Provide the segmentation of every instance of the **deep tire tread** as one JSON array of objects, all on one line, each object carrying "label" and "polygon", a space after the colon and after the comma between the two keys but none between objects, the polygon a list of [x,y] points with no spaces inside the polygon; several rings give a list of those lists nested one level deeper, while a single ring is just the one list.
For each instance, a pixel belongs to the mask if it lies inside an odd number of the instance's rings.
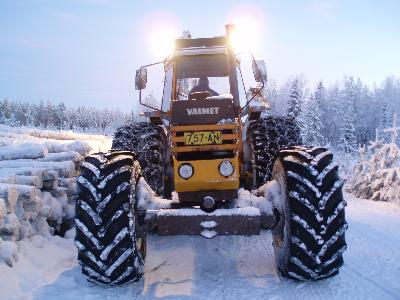
[{"label": "deep tire tread", "polygon": [[291,146],[301,144],[300,129],[298,125],[291,119],[286,117],[274,117],[268,116],[256,120],[249,124],[246,135],[248,144],[251,146],[252,159],[252,165],[257,171],[252,175],[256,177],[256,185],[261,186],[271,179],[273,165],[275,158],[280,150]]},{"label": "deep tire tread", "polygon": [[170,196],[165,194],[166,190],[164,187],[164,174],[166,168],[164,158],[167,146],[167,138],[162,127],[146,122],[139,122],[141,123],[136,123],[124,125],[117,129],[112,142],[112,149],[117,150],[125,150],[134,152],[140,164],[143,176],[152,189],[159,195]]},{"label": "deep tire tread", "polygon": [[[106,153],[96,153],[85,158],[85,163],[91,164],[90,168],[82,166],[80,178],[78,178],[79,198],[76,205],[76,234],[75,241],[78,248],[78,260],[82,268],[82,273],[86,275],[90,281],[105,284],[120,284],[137,280],[142,276],[144,262],[136,246],[135,239],[134,199],[136,183],[140,176],[139,164],[135,160],[135,155],[125,151],[113,151]],[[122,230],[127,230],[128,234],[115,243],[115,238]],[[117,187],[126,182],[129,188],[121,191],[116,191]],[[99,206],[108,195],[110,199],[103,209],[99,209]],[[107,257],[102,258],[102,254],[109,245],[111,249]],[[123,172],[110,177],[109,175],[121,168],[125,168]],[[122,261],[117,261],[125,252],[129,255]],[[108,182],[101,186],[101,182],[109,176]],[[82,231],[80,226],[85,226],[87,230]],[[119,280],[125,273],[129,275]],[[96,243],[91,239],[97,239]]]},{"label": "deep tire tread", "polygon": [[[342,189],[343,184],[338,177],[338,167],[332,163],[333,155],[324,148],[316,147],[312,148],[300,147],[291,147],[280,152],[273,178],[285,178],[284,182],[280,185],[285,184],[287,206],[290,214],[284,218],[290,218],[289,224],[288,251],[281,251],[280,235],[274,229],[274,243],[275,251],[286,258],[277,257],[277,263],[282,275],[299,280],[317,280],[336,275],[343,264],[342,254],[346,248],[345,233],[347,226],[345,219],[345,209],[346,203],[343,198]],[[275,174],[283,171],[284,176]],[[276,228],[282,228],[282,223]]]}]

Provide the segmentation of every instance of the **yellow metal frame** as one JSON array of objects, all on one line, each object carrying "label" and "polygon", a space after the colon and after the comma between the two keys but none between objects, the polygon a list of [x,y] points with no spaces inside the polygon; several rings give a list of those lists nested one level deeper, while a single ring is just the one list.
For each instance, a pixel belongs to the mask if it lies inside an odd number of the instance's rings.
[{"label": "yellow metal frame", "polygon": [[[207,160],[183,161],[177,161],[174,156],[173,161],[175,190],[178,192],[205,191],[212,190],[222,190],[239,189],[239,183],[240,173],[239,158],[237,154],[234,158],[230,158]],[[225,160],[229,160],[234,166],[234,172],[230,177],[225,177],[220,174],[218,168],[220,163]],[[188,179],[183,179],[178,173],[179,166],[186,163],[193,165],[194,172],[192,177]]]},{"label": "yellow metal frame", "polygon": [[185,125],[171,126],[171,132],[191,131],[195,131],[214,130],[235,129],[239,128],[238,127],[238,124],[234,123],[227,123],[225,124],[220,124],[200,125]]},{"label": "yellow metal frame", "polygon": [[[230,150],[242,152],[241,125],[236,123],[228,123],[226,124],[220,124],[198,125],[187,125],[171,126],[171,141],[173,145],[171,150],[173,153],[186,152],[209,151],[225,151]],[[198,145],[182,146],[176,146],[176,143],[184,143],[184,136],[176,136],[176,132],[185,132],[208,131],[216,131],[218,130],[233,130],[233,133],[227,134],[222,134],[222,141],[232,140],[237,142],[226,144]]]}]

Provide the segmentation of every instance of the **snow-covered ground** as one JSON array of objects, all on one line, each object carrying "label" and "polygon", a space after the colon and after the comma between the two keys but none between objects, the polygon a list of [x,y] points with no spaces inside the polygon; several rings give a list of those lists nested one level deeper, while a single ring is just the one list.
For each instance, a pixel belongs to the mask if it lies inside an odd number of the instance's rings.
[{"label": "snow-covered ground", "polygon": [[156,235],[149,235],[145,277],[139,282],[117,287],[106,287],[89,283],[82,275],[76,259],[77,252],[72,239],[65,239],[58,237],[43,238],[38,236],[18,242],[20,250],[18,263],[11,268],[5,264],[0,264],[0,299],[150,299],[164,297],[172,299],[180,298],[209,299],[400,299],[400,209],[396,204],[357,199],[347,193],[348,205],[346,213],[349,226],[347,236],[348,250],[344,253],[345,264],[337,277],[317,282],[297,282],[279,277],[275,266],[271,232],[265,231],[259,236],[246,237],[236,236],[218,236],[212,239],[184,236],[161,237]]},{"label": "snow-covered ground", "polygon": [[[162,237],[155,235],[149,235],[144,278],[139,282],[117,287],[100,286],[87,282],[77,263],[77,251],[74,245],[72,231],[68,232],[67,238],[42,234],[40,230],[19,234],[19,239],[0,240],[0,299],[143,299],[167,298],[224,299],[400,299],[400,207],[393,203],[357,199],[350,194],[345,194],[349,204],[346,211],[349,228],[346,233],[348,249],[344,254],[345,264],[337,277],[317,282],[297,282],[281,278],[277,273],[272,245],[272,237],[270,231],[263,231],[260,236],[245,237],[241,236],[219,236],[209,239],[198,236],[182,236]],[[69,163],[73,172],[78,161],[89,152],[105,151],[110,148],[111,138],[102,136],[79,134],[66,131],[39,130],[31,128],[16,128],[0,125],[0,184],[7,188],[7,198],[0,200],[0,229],[10,223],[10,216],[17,218],[21,222],[28,218],[10,205],[9,185],[33,185],[38,191],[36,210],[49,220],[49,214],[42,211],[47,204],[43,195],[48,195],[48,188],[33,179],[44,175],[27,176],[21,168],[30,168],[45,164],[48,169],[54,164],[61,165]],[[258,197],[250,196],[250,192],[242,191],[238,207],[246,206],[251,199],[256,207]],[[27,197],[19,199],[20,194],[14,196],[15,204],[26,202]],[[63,175],[61,171],[60,182],[64,176],[73,178],[76,174]],[[271,209],[267,204],[262,210]],[[145,202],[150,199],[139,197]],[[59,199],[54,196],[54,203]],[[349,183],[348,188],[354,188]]]}]

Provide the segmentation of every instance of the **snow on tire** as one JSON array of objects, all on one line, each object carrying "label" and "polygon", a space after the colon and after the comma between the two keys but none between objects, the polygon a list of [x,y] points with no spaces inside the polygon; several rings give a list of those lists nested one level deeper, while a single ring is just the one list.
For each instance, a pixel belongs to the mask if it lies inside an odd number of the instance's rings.
[{"label": "snow on tire", "polygon": [[343,264],[342,253],[346,250],[345,233],[347,226],[345,219],[345,210],[346,202],[343,198],[342,189],[343,184],[338,175],[338,165],[332,162],[332,154],[324,148],[318,148],[293,147],[281,151],[279,156],[274,165],[273,172],[273,179],[278,181],[282,190],[283,200],[281,205],[277,205],[281,217],[273,231],[273,242],[277,266],[283,276],[300,280],[316,280],[336,275]]},{"label": "snow on tire", "polygon": [[256,185],[257,187],[262,185],[269,181],[271,177],[274,160],[279,150],[290,146],[302,144],[300,134],[300,128],[291,118],[285,117],[273,117],[270,116],[258,119],[250,123],[247,130],[247,142],[251,148],[251,163],[254,169],[253,172],[256,179]]},{"label": "snow on tire", "polygon": [[87,156],[81,167],[81,174],[78,179],[79,195],[76,205],[76,214],[75,219],[76,231],[75,244],[78,249],[78,261],[82,267],[82,271],[90,281],[106,284],[121,284],[139,279],[143,275],[144,258],[136,242],[137,234],[134,210],[136,199],[135,193],[136,183],[140,176],[140,167],[131,152],[113,151],[106,153],[99,153]]},{"label": "snow on tire", "polygon": [[159,126],[145,122],[141,122],[122,126],[115,133],[112,144],[112,149],[131,151],[136,153],[141,167],[143,176],[152,189],[159,195],[170,196],[167,188],[164,184],[164,177],[166,168],[166,163],[165,156],[167,144],[167,139],[163,129]]}]

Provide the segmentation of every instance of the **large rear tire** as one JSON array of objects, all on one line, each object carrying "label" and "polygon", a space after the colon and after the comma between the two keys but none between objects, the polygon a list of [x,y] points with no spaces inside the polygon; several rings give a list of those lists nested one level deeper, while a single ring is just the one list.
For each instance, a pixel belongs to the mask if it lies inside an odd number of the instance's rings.
[{"label": "large rear tire", "polygon": [[274,117],[268,116],[251,122],[248,126],[246,135],[247,143],[250,147],[250,155],[251,167],[254,179],[253,182],[253,187],[258,187],[269,181],[271,177],[274,160],[280,150],[295,145],[302,145],[299,126],[295,123],[293,119],[286,117]]},{"label": "large rear tire", "polygon": [[316,280],[336,275],[343,264],[342,253],[346,250],[345,233],[347,226],[345,219],[345,210],[346,202],[343,198],[342,189],[343,184],[338,175],[338,166],[332,162],[332,154],[324,148],[293,147],[282,151],[274,165],[272,178],[280,184],[283,198],[282,203],[275,204],[279,212],[280,218],[273,232],[273,241],[277,266],[283,276],[300,280]]},{"label": "large rear tire", "polygon": [[99,153],[87,156],[81,167],[81,174],[78,179],[79,195],[76,205],[76,214],[75,218],[76,232],[75,243],[78,249],[78,260],[83,272],[89,280],[99,283],[116,285],[138,280],[143,275],[145,237],[137,235],[137,219],[135,215],[136,198],[135,191],[137,182],[140,176],[140,166],[131,152],[114,151],[106,153]]},{"label": "large rear tire", "polygon": [[167,138],[162,127],[150,123],[142,122],[121,126],[115,133],[112,144],[112,149],[130,151],[136,153],[141,167],[143,176],[151,188],[159,195],[170,198],[171,191],[169,182],[165,180],[169,168],[168,153]]}]

